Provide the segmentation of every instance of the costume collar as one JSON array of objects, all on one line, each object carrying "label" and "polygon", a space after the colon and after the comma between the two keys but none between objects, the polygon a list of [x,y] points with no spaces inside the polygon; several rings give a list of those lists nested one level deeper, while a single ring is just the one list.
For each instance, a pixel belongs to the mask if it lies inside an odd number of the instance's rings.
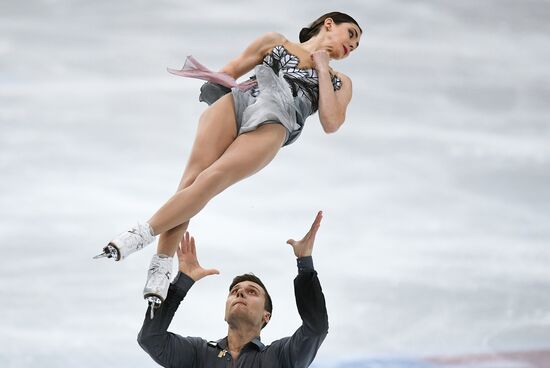
[{"label": "costume collar", "polygon": [[[216,341],[210,341],[209,340],[208,345],[217,347],[223,350],[227,350],[228,346],[227,336],[223,338]],[[258,351],[262,351],[266,349],[265,345],[261,342],[260,337],[261,336],[257,336],[248,343],[242,347],[244,348],[250,345],[255,346]]]}]

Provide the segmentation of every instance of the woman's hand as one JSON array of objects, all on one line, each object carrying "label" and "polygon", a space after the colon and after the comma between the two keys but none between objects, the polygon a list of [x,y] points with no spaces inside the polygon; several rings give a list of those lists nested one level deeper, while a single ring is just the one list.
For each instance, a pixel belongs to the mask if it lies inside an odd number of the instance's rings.
[{"label": "woman's hand", "polygon": [[319,50],[310,54],[311,58],[313,62],[314,66],[318,73],[330,70],[329,63],[330,59],[329,52],[325,50]]},{"label": "woman's hand", "polygon": [[309,231],[301,240],[297,241],[289,239],[286,244],[290,244],[293,248],[295,254],[298,258],[302,257],[311,256],[316,234],[318,229],[319,229],[323,214],[322,215],[322,211],[319,211]]},{"label": "woman's hand", "polygon": [[196,254],[195,239],[190,236],[189,232],[186,232],[177,250],[177,254],[179,265],[179,271],[187,275],[195,281],[197,281],[208,275],[219,274],[218,269],[205,269],[200,266]]}]

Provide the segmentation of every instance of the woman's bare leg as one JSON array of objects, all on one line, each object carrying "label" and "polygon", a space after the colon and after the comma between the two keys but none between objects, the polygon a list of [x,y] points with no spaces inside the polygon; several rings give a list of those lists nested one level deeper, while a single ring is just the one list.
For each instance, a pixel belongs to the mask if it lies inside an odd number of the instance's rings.
[{"label": "woman's bare leg", "polygon": [[[195,180],[197,176],[219,158],[227,148],[235,139],[237,134],[236,127],[235,114],[232,95],[229,93],[221,98],[204,111],[200,119],[192,150],[177,191],[178,192],[190,186]],[[181,240],[188,226],[189,220],[180,225],[160,234],[159,241],[157,248],[157,254],[173,255],[177,246]]]},{"label": "woman's bare leg", "polygon": [[[255,173],[267,165],[275,156],[281,147],[286,136],[285,128],[279,124],[266,124],[259,127],[255,131],[240,135],[231,144],[218,160],[198,175],[192,184],[177,193],[162,207],[158,210],[148,222],[156,234],[165,232],[183,224],[196,214],[216,195],[233,184]],[[169,252],[162,253],[172,256],[175,252],[177,244],[171,249],[165,249]]]}]

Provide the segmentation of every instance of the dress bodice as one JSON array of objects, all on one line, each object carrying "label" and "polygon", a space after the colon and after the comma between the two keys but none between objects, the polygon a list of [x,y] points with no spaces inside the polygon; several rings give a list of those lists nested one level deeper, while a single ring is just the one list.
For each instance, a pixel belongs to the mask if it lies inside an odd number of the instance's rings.
[{"label": "dress bodice", "polygon": [[[276,75],[281,74],[290,86],[292,94],[295,98],[307,98],[311,104],[312,114],[318,110],[319,92],[317,71],[312,68],[299,68],[300,62],[299,57],[293,54],[283,45],[276,45],[263,59],[262,64],[271,68]],[[332,73],[331,77],[333,88],[335,91],[340,89],[342,84],[340,78],[336,75]],[[257,86],[250,90],[251,94],[256,97],[260,92]]]}]

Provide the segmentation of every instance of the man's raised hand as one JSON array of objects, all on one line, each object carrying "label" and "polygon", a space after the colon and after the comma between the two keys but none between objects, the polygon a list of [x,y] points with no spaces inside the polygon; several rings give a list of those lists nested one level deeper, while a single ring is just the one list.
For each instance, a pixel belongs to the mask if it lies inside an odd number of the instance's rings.
[{"label": "man's raised hand", "polygon": [[208,275],[219,274],[218,269],[205,269],[201,267],[197,259],[195,242],[194,237],[191,236],[187,230],[177,250],[177,255],[179,263],[179,271],[187,275],[195,281],[197,281]]},{"label": "man's raised hand", "polygon": [[323,214],[322,211],[319,211],[309,231],[301,240],[297,241],[290,239],[286,242],[293,247],[294,253],[298,258],[302,257],[311,256],[316,234],[318,229],[319,229]]}]

